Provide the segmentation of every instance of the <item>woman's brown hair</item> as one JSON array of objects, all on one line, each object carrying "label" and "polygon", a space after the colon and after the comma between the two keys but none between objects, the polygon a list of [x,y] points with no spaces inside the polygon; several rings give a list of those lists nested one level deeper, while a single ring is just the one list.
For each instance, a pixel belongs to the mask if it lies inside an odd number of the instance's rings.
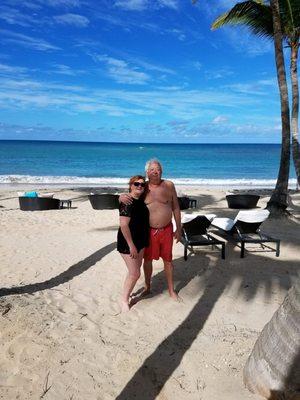
[{"label": "woman's brown hair", "polygon": [[131,190],[131,186],[135,181],[140,180],[142,179],[145,183],[145,177],[141,175],[134,175],[136,176],[132,176],[129,181],[129,193]]}]

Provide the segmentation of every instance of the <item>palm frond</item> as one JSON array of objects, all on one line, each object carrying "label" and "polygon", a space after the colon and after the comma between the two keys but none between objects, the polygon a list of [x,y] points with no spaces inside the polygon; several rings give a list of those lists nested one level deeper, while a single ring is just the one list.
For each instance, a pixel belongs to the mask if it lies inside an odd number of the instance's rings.
[{"label": "palm frond", "polygon": [[293,41],[299,41],[300,31],[300,0],[280,0],[279,4],[280,10],[280,14],[282,26],[285,33],[288,38]]},{"label": "palm frond", "polygon": [[255,34],[261,36],[270,38],[273,36],[273,32],[272,11],[270,6],[261,1],[250,0],[240,3],[238,3],[230,10],[217,18],[212,25],[212,29],[216,29],[221,27],[225,25],[245,25]]}]

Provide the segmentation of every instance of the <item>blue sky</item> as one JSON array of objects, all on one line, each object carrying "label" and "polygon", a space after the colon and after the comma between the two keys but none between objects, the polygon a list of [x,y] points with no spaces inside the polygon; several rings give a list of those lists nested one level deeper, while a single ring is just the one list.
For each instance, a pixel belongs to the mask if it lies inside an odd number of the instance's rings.
[{"label": "blue sky", "polygon": [[279,100],[272,43],[251,35],[245,28],[225,28],[212,32],[209,27],[216,17],[236,3],[230,0],[201,0],[194,6],[187,0],[3,0],[0,6],[0,42],[0,139],[45,140],[57,140],[196,143],[280,143],[281,135]]}]

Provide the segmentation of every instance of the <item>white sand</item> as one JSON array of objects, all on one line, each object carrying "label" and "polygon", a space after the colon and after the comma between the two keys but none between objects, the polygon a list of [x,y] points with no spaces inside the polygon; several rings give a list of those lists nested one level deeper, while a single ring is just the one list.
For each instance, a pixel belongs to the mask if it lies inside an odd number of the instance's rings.
[{"label": "white sand", "polygon": [[[0,246],[1,268],[0,311],[1,364],[0,369],[0,399],[22,399],[92,400],[133,399],[149,400],[160,399],[207,400],[260,399],[243,388],[242,369],[259,333],[282,301],[295,278],[299,267],[300,243],[300,194],[293,194],[291,206],[294,217],[284,221],[268,220],[264,225],[264,230],[282,239],[281,254],[278,259],[273,252],[263,251],[256,246],[241,261],[238,247],[228,242],[225,261],[221,260],[219,251],[203,248],[185,262],[183,258],[183,247],[180,243],[174,246],[175,284],[184,302],[179,304],[168,297],[161,261],[155,263],[152,296],[139,302],[126,314],[120,314],[118,302],[126,268],[115,248],[118,214],[117,210],[92,210],[86,196],[88,190],[55,189],[58,198],[64,199],[84,196],[73,202],[73,209],[32,212],[20,212],[15,191],[0,192]],[[181,191],[197,195],[199,209],[205,213],[214,213],[220,216],[234,216],[236,211],[227,209],[224,191],[182,188]],[[268,197],[263,197],[258,204],[263,207]],[[142,287],[142,278],[136,288]]]}]

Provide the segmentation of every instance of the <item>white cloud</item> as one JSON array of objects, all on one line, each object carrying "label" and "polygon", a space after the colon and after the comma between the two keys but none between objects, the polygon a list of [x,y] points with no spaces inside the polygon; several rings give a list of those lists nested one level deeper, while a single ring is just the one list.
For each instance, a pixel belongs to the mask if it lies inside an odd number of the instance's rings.
[{"label": "white cloud", "polygon": [[176,75],[176,71],[172,69],[145,61],[140,59],[128,57],[129,60],[136,65],[137,65],[147,70],[153,71],[157,71],[162,73]]},{"label": "white cloud", "polygon": [[227,27],[221,28],[224,34],[224,37],[227,43],[229,43],[238,53],[242,53],[251,57],[261,56],[265,54],[272,53],[273,49],[273,45],[272,41],[264,38],[261,38],[251,33],[246,27],[240,26],[234,27]]},{"label": "white cloud", "polygon": [[53,7],[62,7],[69,8],[76,7],[80,7],[81,3],[81,0],[39,0],[40,2],[40,3]]},{"label": "white cloud", "polygon": [[[136,129],[124,124],[119,128],[102,126],[92,129],[58,129],[40,124],[28,126],[13,124],[0,123],[0,137],[4,139],[26,139],[37,140],[43,138],[43,140],[57,139],[61,137],[65,140],[86,140],[95,141],[120,140],[120,138],[127,140],[140,137],[142,142],[148,141],[152,141],[157,138],[161,141],[167,141],[184,142],[186,138],[191,138],[199,142],[204,142],[213,141],[219,138],[228,138],[230,142],[236,142],[241,140],[241,137],[250,137],[253,141],[257,140],[262,141],[270,140],[274,141],[274,136],[279,142],[280,136],[280,132],[276,131],[274,135],[274,126],[270,125],[248,124],[241,125],[235,124],[228,124],[226,127],[209,124],[197,124],[189,123],[183,126],[178,130],[176,125],[147,123]],[[110,109],[111,116],[120,117],[124,116],[123,109]]]},{"label": "white cloud", "polygon": [[228,120],[228,118],[224,116],[220,115],[216,117],[215,117],[212,122],[214,124],[218,124],[216,125],[226,123]]},{"label": "white cloud", "polygon": [[87,72],[83,70],[79,70],[63,64],[53,64],[54,70],[48,71],[50,72],[63,75],[71,76],[75,76],[79,75],[84,74]]},{"label": "white cloud", "polygon": [[128,10],[135,11],[142,11],[146,9],[148,5],[148,0],[119,0],[115,2],[115,6],[118,7]]},{"label": "white cloud", "polygon": [[30,25],[35,22],[35,18],[31,15],[27,15],[23,12],[20,12],[18,9],[9,7],[4,5],[3,4],[0,8],[0,19],[4,20],[7,24],[13,25],[17,25],[25,27],[31,26]]},{"label": "white cloud", "polygon": [[[127,54],[123,52],[118,51],[123,58],[116,58],[110,57],[106,55],[100,55],[92,53],[88,51],[87,54],[92,57],[94,61],[98,62],[100,61],[106,64],[108,74],[115,80],[121,83],[144,84],[151,80],[151,75],[145,72],[154,71],[163,74],[175,75],[177,74],[175,70],[159,65],[151,63],[142,59],[136,57],[132,57]],[[165,78],[165,75],[160,75],[155,79],[161,79]],[[124,83],[124,78],[128,75],[128,79]]]},{"label": "white cloud", "polygon": [[94,55],[94,59],[101,61],[105,63],[107,67],[107,72],[110,77],[119,83],[129,84],[144,85],[150,80],[150,76],[144,72],[138,71],[136,67],[130,67],[126,61],[110,57],[103,55]]},{"label": "white cloud", "polygon": [[121,60],[110,59],[108,62],[109,67],[108,70],[110,76],[115,80],[120,83],[133,84],[144,84],[151,78],[147,73],[137,71],[128,67],[127,63]]},{"label": "white cloud", "polygon": [[[27,109],[44,108],[48,110],[58,109],[62,112],[91,112],[117,116],[144,115],[152,115],[156,118],[160,117],[183,121],[210,120],[210,126],[225,127],[229,125],[221,114],[216,118],[216,113],[222,104],[222,109],[226,109],[226,114],[235,116],[238,120],[244,113],[246,118],[249,114],[245,110],[250,108],[252,120],[248,118],[248,122],[259,120],[254,115],[260,116],[266,106],[265,97],[261,97],[251,93],[246,94],[223,87],[209,90],[191,90],[177,87],[161,90],[139,90],[103,89],[95,87],[89,87],[63,84],[55,82],[46,82],[25,78],[16,79],[3,77],[0,81],[0,105],[2,109]],[[126,76],[118,76],[122,82],[131,83],[138,78],[134,75],[128,75],[127,64],[120,60],[103,58],[105,63],[110,63],[109,67],[115,68],[126,72]],[[177,129],[182,130],[183,122],[177,125]]]},{"label": "white cloud", "polygon": [[88,26],[89,22],[89,19],[84,16],[77,14],[68,13],[63,15],[55,16],[54,19],[57,23],[64,25],[70,25],[78,27],[84,27]]},{"label": "white cloud", "polygon": [[202,63],[198,62],[200,61],[196,61],[192,63],[192,64],[195,69],[200,70],[202,69]]},{"label": "white cloud", "polygon": [[17,66],[13,66],[5,64],[0,63],[0,73],[15,74],[21,74],[26,72],[27,70],[27,68]]},{"label": "white cloud", "polygon": [[166,30],[166,33],[169,33],[176,36],[179,39],[177,40],[184,41],[186,38],[186,36],[184,32],[178,29],[172,28],[174,29],[170,29]]},{"label": "white cloud", "polygon": [[115,6],[118,7],[128,10],[135,11],[144,11],[145,9],[152,8],[168,8],[176,10],[179,8],[179,1],[177,0],[159,0],[153,1],[155,0],[118,0],[116,1],[115,2]]},{"label": "white cloud", "polygon": [[[59,47],[56,46],[40,38],[36,38],[6,30],[4,29],[0,29],[0,34],[2,35],[1,41],[7,43],[14,43],[24,47],[27,47],[32,48],[36,50],[42,51],[55,50],[59,50]],[[4,34],[5,37],[3,37]]]},{"label": "white cloud", "polygon": [[233,71],[229,68],[228,67],[224,67],[214,70],[212,69],[208,71],[205,71],[205,75],[207,79],[221,79],[233,75]]},{"label": "white cloud", "polygon": [[175,10],[177,10],[179,6],[179,4],[177,0],[158,0],[158,3],[162,6],[163,6],[174,9]]},{"label": "white cloud", "polygon": [[277,83],[275,78],[269,78],[271,79],[266,79],[253,82],[245,83],[238,83],[229,85],[225,85],[224,88],[232,90],[232,91],[244,94],[251,95],[270,96],[270,90],[278,91],[277,90]]},{"label": "white cloud", "polygon": [[25,7],[29,8],[31,10],[38,10],[42,7],[38,4],[30,1],[22,1],[22,5]]}]

